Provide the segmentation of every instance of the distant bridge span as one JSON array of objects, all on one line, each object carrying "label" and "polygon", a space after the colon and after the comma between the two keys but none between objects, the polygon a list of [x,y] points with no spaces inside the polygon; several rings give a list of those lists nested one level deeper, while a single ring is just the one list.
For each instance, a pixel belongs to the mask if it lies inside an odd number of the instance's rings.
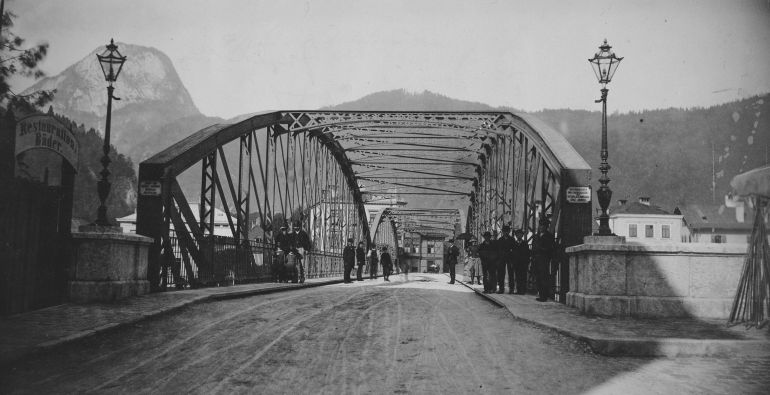
[{"label": "distant bridge span", "polygon": [[[507,224],[534,232],[539,217],[547,217],[562,246],[578,244],[591,230],[591,201],[581,201],[579,197],[589,191],[590,167],[559,133],[533,117],[505,112],[277,111],[256,115],[238,123],[213,125],[197,132],[140,163],[137,232],[152,238],[148,276],[154,291],[169,285],[195,285],[209,282],[265,280],[269,277],[272,246],[280,226],[299,221],[314,243],[306,258],[309,276],[337,275],[341,269],[340,255],[346,239],[397,246],[399,233],[406,231],[392,215],[380,215],[375,222],[367,216],[367,204],[405,203],[408,209],[455,209],[464,214],[460,229],[479,238],[483,230],[496,230]],[[557,271],[561,281],[555,285],[557,293],[566,293],[566,270]],[[226,224],[215,221],[215,207],[224,211]],[[191,201],[199,202],[197,213],[190,208]],[[573,191],[568,202],[566,189]]]}]

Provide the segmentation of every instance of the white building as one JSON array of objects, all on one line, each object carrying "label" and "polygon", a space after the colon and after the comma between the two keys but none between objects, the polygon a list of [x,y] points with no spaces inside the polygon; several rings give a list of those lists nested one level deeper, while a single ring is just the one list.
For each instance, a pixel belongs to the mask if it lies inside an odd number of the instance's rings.
[{"label": "white building", "polygon": [[683,215],[670,213],[657,206],[651,205],[649,197],[642,197],[636,202],[628,203],[624,200],[620,200],[618,205],[610,207],[609,220],[610,227],[614,234],[626,237],[627,241],[634,242],[678,243],[684,241],[683,233]]}]

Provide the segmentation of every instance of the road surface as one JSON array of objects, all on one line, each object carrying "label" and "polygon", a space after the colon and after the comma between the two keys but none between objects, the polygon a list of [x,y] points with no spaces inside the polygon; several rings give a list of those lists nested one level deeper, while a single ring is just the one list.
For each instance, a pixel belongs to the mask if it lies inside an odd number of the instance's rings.
[{"label": "road surface", "polygon": [[506,310],[492,305],[459,284],[449,285],[445,275],[411,274],[408,281],[397,275],[389,284],[382,279],[199,304],[57,348],[50,353],[27,359],[0,373],[0,393],[197,393],[201,394],[260,393],[331,393],[459,393],[571,394],[578,393],[761,393],[767,380],[756,378],[770,372],[770,362],[703,358],[668,359],[610,358],[593,354],[583,343],[514,319]]}]

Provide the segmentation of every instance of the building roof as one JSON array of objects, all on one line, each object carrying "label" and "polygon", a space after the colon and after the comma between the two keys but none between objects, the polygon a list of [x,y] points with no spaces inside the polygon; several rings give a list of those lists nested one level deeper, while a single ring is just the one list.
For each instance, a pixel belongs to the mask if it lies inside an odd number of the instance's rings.
[{"label": "building roof", "polygon": [[753,227],[753,222],[754,210],[748,206],[743,209],[744,214],[741,222],[736,216],[736,209],[728,207],[724,205],[692,204],[681,207],[680,209],[689,228],[694,229],[714,229],[737,230],[751,230]]},{"label": "building roof", "polygon": [[622,205],[611,206],[609,210],[610,215],[624,214],[643,215],[675,215],[657,206],[653,205],[648,205],[637,202],[630,202]]}]

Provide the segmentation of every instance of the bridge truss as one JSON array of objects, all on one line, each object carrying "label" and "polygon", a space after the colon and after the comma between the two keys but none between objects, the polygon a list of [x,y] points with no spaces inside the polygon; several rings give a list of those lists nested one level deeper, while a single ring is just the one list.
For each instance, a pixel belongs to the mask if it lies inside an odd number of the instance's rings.
[{"label": "bridge truss", "polygon": [[[137,219],[137,232],[153,238],[148,275],[154,290],[161,289],[185,273],[188,284],[203,283],[230,275],[237,281],[266,279],[276,235],[280,226],[299,221],[314,243],[307,256],[309,276],[334,275],[341,270],[341,251],[348,237],[372,246],[390,245],[397,252],[399,232],[438,225],[438,217],[452,211],[452,234],[457,217],[464,216],[459,229],[476,236],[507,224],[534,232],[539,217],[551,218],[551,227],[565,246],[581,243],[582,236],[590,233],[591,202],[566,202],[566,190],[571,187],[588,187],[590,168],[562,136],[535,118],[503,112],[375,112],[353,111],[278,111],[254,116],[233,125],[216,125],[200,130],[140,164],[140,191]],[[239,270],[219,267],[223,257],[235,257]],[[366,204],[385,205],[374,219],[367,217]],[[219,208],[227,221],[218,225],[214,214]],[[227,248],[212,247],[223,244],[217,234],[227,234]],[[565,270],[554,269],[562,274],[561,291],[565,291]],[[190,202],[198,200],[198,211],[193,213]]]}]

